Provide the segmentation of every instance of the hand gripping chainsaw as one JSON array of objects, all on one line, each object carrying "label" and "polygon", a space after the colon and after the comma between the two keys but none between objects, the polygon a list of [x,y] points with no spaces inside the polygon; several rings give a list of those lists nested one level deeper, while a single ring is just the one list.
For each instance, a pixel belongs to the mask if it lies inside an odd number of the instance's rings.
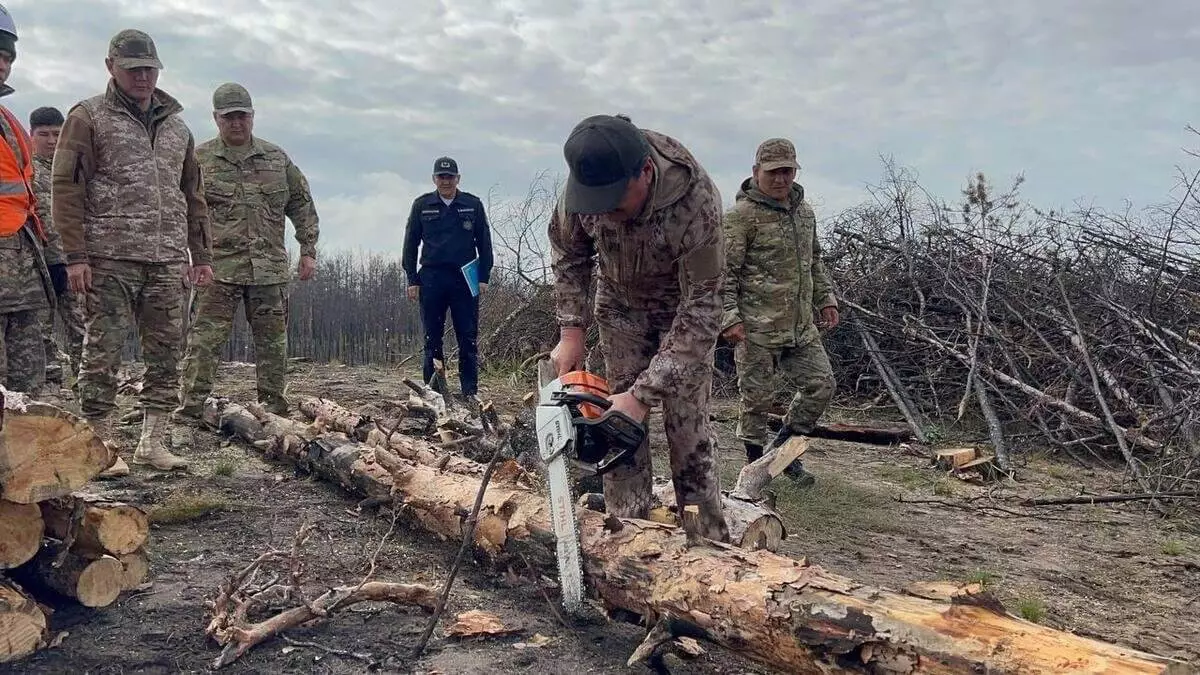
[{"label": "hand gripping chainsaw", "polygon": [[583,595],[583,580],[580,542],[575,500],[568,465],[569,460],[595,475],[601,475],[630,460],[646,436],[647,428],[623,413],[610,409],[608,384],[604,379],[585,371],[573,371],[556,378],[554,367],[547,359],[539,363],[539,398],[535,417],[541,458],[547,465],[552,523],[557,541],[557,560],[564,608],[573,613],[581,607]]}]

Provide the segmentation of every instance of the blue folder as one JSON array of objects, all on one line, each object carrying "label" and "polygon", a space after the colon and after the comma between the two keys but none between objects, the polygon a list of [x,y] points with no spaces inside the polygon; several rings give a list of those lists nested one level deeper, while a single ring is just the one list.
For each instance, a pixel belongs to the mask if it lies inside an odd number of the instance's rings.
[{"label": "blue folder", "polygon": [[480,293],[479,280],[479,259],[477,256],[474,260],[462,266],[461,270],[467,283],[473,297],[478,297]]}]

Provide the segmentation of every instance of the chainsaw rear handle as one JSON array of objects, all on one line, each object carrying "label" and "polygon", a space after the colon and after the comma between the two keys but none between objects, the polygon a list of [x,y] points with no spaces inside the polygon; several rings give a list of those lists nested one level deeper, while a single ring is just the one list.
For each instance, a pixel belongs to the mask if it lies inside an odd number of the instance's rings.
[{"label": "chainsaw rear handle", "polygon": [[602,475],[616,468],[619,464],[632,458],[641,445],[646,435],[646,427],[621,411],[611,410],[612,403],[606,398],[592,394],[577,392],[556,392],[554,398],[568,402],[593,404],[605,410],[604,414],[596,420],[582,416],[576,419],[575,424],[596,428],[606,437],[610,445],[616,444],[621,448],[616,455],[596,464],[595,475]]}]

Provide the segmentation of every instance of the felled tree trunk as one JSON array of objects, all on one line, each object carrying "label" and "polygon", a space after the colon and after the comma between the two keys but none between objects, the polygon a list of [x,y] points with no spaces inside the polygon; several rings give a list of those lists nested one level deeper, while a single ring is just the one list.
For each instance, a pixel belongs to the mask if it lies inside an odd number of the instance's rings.
[{"label": "felled tree trunk", "polygon": [[45,615],[36,602],[13,583],[0,579],[0,663],[15,661],[31,654],[44,645],[47,632],[47,621]]},{"label": "felled tree trunk", "polygon": [[137,551],[143,547],[149,536],[149,520],[141,509],[131,505],[109,501],[93,495],[77,494],[71,496],[40,503],[42,516],[45,520],[47,533],[61,540],[70,540],[73,534],[73,549],[107,553],[117,557]]},{"label": "felled tree trunk", "polygon": [[41,545],[44,529],[43,519],[37,504],[21,504],[0,500],[0,570],[14,568],[33,558]]},{"label": "felled tree trunk", "polygon": [[[590,510],[578,509],[587,584],[607,606],[655,619],[670,618],[710,641],[785,673],[824,673],[839,670],[874,673],[1168,673],[1171,660],[1084,638],[1024,621],[973,602],[982,601],[968,593],[959,598],[931,598],[902,594],[853,582],[804,561],[726,545],[687,546],[682,529],[655,522],[613,518]],[[310,442],[306,451],[290,450],[286,458],[307,463],[317,474],[331,477],[359,495],[392,495],[415,525],[447,540],[461,537],[463,523],[480,483],[470,476],[438,472],[380,448],[368,448],[345,439]],[[476,548],[498,559],[515,550],[542,548],[538,561],[553,570],[554,538],[543,496],[502,481],[487,488],[476,534]],[[285,448],[304,448],[283,436],[274,439],[274,445]]]},{"label": "felled tree trunk", "polygon": [[81,487],[111,465],[114,459],[109,449],[85,420],[55,406],[30,400],[21,393],[3,391],[0,395],[3,399],[3,409],[0,415],[0,497],[11,502],[30,504],[66,495]]}]

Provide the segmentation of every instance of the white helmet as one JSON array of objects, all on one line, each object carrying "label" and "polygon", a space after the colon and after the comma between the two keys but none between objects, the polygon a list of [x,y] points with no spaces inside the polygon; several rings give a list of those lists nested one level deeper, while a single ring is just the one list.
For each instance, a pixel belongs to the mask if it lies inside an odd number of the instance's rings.
[{"label": "white helmet", "polygon": [[2,5],[0,5],[0,32],[7,33],[11,35],[15,40],[18,36],[14,20],[8,10]]}]

